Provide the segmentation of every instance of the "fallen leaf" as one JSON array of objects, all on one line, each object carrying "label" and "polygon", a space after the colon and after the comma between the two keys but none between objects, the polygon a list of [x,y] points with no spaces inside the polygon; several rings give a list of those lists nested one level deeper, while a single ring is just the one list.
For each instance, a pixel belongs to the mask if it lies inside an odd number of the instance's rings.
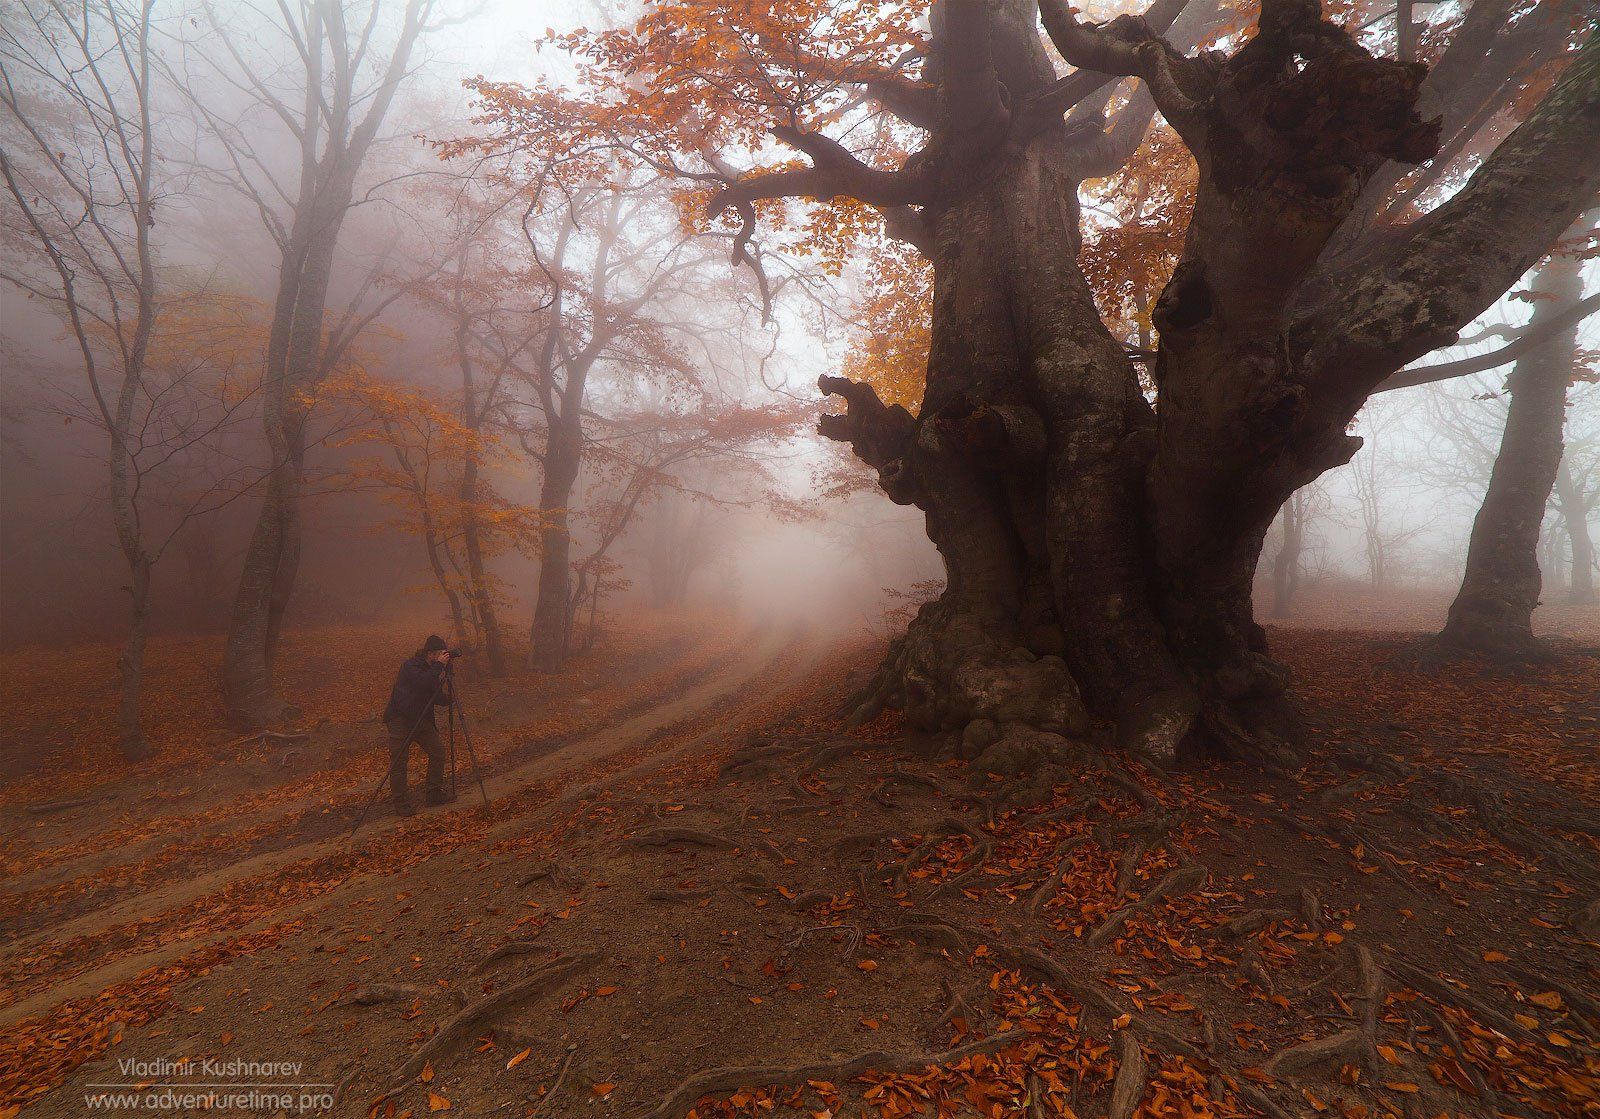
[{"label": "fallen leaf", "polygon": [[608,1096],[615,1090],[616,1084],[609,1082],[601,1082],[593,1085],[591,1090],[594,1095],[602,1098]]},{"label": "fallen leaf", "polygon": [[429,1083],[433,1081],[435,1077],[435,1072],[430,1062],[425,1062],[424,1066],[419,1076],[419,1080],[423,1083]]},{"label": "fallen leaf", "polygon": [[505,1066],[508,1070],[515,1067],[527,1059],[531,1054],[531,1048],[526,1048],[509,1059]]},{"label": "fallen leaf", "polygon": [[435,1092],[431,1091],[428,1094],[428,1099],[429,1111],[434,1112],[449,1110],[452,1108],[451,1100]]}]

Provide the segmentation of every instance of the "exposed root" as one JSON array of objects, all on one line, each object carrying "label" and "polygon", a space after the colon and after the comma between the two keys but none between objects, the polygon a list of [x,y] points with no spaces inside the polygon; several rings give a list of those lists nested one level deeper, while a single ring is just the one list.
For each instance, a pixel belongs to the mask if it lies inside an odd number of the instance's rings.
[{"label": "exposed root", "polygon": [[583,878],[564,865],[557,862],[549,862],[536,868],[521,878],[517,884],[517,888],[524,888],[540,880],[548,879],[570,892],[577,892],[585,884]]},{"label": "exposed root", "polygon": [[1300,917],[1312,933],[1322,932],[1323,927],[1322,905],[1319,895],[1308,887],[1302,887],[1299,892]]},{"label": "exposed root", "polygon": [[565,1082],[568,1071],[578,1048],[575,1044],[570,1044],[566,1055],[556,1080],[551,1089],[537,1100],[534,1106],[527,1114],[525,1119],[535,1119],[547,1103],[558,1095]]},{"label": "exposed root", "polygon": [[[897,767],[878,785],[877,791],[881,791],[896,783],[926,787],[956,805],[968,804],[979,808],[984,814],[985,825],[993,823],[995,812],[992,800],[987,796],[943,782],[932,776]],[[881,805],[886,801],[878,800]]]},{"label": "exposed root", "polygon": [[1398,981],[1445,1004],[1456,1004],[1468,1010],[1484,1024],[1491,1026],[1505,1036],[1522,1041],[1536,1042],[1536,1038],[1508,1016],[1467,992],[1432,975],[1422,969],[1391,957],[1384,961],[1383,968]]},{"label": "exposed root", "polygon": [[1190,892],[1203,884],[1208,876],[1208,868],[1198,864],[1190,864],[1171,871],[1155,884],[1138,900],[1112,914],[1086,937],[1086,942],[1092,946],[1098,946],[1115,936],[1133,914],[1154,904],[1165,896]]},{"label": "exposed root", "polygon": [[659,827],[635,834],[622,840],[618,846],[625,848],[666,847],[678,844],[728,850],[734,846],[732,842],[721,836],[703,830],[686,827]]},{"label": "exposed root", "polygon": [[510,942],[492,951],[476,964],[472,970],[474,974],[482,973],[497,964],[505,960],[544,951],[554,951],[547,946],[537,943],[532,938]]},{"label": "exposed root", "polygon": [[598,953],[588,952],[552,961],[528,977],[469,1004],[450,1019],[397,1069],[391,1078],[397,1089],[402,1088],[420,1073],[427,1063],[473,1035],[485,1020],[523,1000],[541,995],[551,987],[591,964],[598,958]]},{"label": "exposed root", "polygon": [[1131,1119],[1144,1091],[1145,1083],[1145,1063],[1140,1045],[1130,1029],[1121,1033],[1119,1041],[1119,1065],[1114,1081],[1107,1119]]},{"label": "exposed root", "polygon": [[1368,1045],[1362,1029],[1350,1028],[1335,1034],[1300,1044],[1278,1054],[1265,1065],[1265,1071],[1276,1077],[1283,1077],[1298,1070],[1333,1061],[1367,1064]]},{"label": "exposed root", "polygon": [[638,1114],[634,1119],[681,1119],[702,1097],[733,1092],[742,1087],[785,1085],[815,1079],[832,1081],[849,1080],[869,1070],[891,1074],[904,1074],[946,1064],[976,1053],[988,1053],[1020,1043],[1027,1035],[1009,1032],[960,1045],[943,1052],[923,1055],[870,1051],[847,1059],[789,1066],[740,1066],[709,1070],[689,1077],[653,1109]]},{"label": "exposed root", "polygon": [[896,893],[905,893],[908,887],[908,878],[911,872],[929,855],[948,838],[964,835],[972,839],[975,845],[974,850],[988,838],[958,817],[946,816],[936,823],[919,844],[901,862],[894,875]]},{"label": "exposed root", "polygon": [[361,987],[350,996],[348,1002],[357,1005],[370,1006],[403,1001],[416,997],[421,991],[414,985],[402,984],[376,983]]},{"label": "exposed root", "polygon": [[940,980],[946,1003],[946,1008],[937,1020],[938,1025],[950,1025],[955,1029],[958,1019],[968,1027],[978,1021],[978,1015],[947,979]]},{"label": "exposed root", "polygon": [[1215,927],[1212,931],[1222,936],[1232,939],[1238,939],[1256,934],[1273,922],[1291,916],[1287,911],[1274,909],[1270,910],[1256,909],[1251,911]]},{"label": "exposed root", "polygon": [[1072,868],[1071,860],[1067,857],[1073,849],[1087,841],[1088,837],[1080,834],[1069,837],[1060,843],[1050,857],[1055,860],[1056,865],[1050,876],[1036,889],[1027,904],[1026,909],[1030,916],[1036,916],[1042,907],[1046,904],[1057,894],[1066,875]]}]

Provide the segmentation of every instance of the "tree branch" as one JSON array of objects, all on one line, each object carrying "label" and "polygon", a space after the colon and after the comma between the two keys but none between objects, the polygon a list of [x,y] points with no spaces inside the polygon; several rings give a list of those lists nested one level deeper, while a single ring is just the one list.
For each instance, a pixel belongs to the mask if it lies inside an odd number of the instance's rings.
[{"label": "tree branch", "polygon": [[1508,344],[1487,353],[1444,363],[1404,369],[1383,381],[1373,392],[1381,392],[1433,383],[1494,369],[1515,360],[1528,351],[1536,348],[1551,336],[1572,327],[1600,309],[1600,292],[1577,302],[1570,308],[1536,326],[1530,326],[1517,333]]},{"label": "tree branch", "polygon": [[1303,316],[1294,335],[1307,340],[1300,364],[1318,392],[1332,395],[1340,408],[1371,391],[1397,369],[1450,341],[1536,262],[1581,212],[1592,206],[1600,180],[1600,81],[1600,32],[1591,32],[1578,54],[1535,110],[1485,161],[1461,191],[1408,229],[1400,240],[1329,282],[1338,295],[1320,312]]}]

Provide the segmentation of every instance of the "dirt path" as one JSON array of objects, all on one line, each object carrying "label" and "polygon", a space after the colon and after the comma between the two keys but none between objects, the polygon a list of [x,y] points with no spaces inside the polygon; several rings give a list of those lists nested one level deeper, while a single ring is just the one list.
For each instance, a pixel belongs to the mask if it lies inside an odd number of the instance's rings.
[{"label": "dirt path", "polygon": [[1435,678],[1383,667],[1383,640],[1307,633],[1281,641],[1315,704],[1313,765],[1291,778],[1211,768],[1167,775],[1077,746],[1021,779],[978,771],[939,742],[899,738],[891,722],[845,736],[832,720],[841,696],[874,655],[783,644],[733,686],[634,741],[581,752],[499,796],[494,813],[454,812],[371,835],[341,865],[356,876],[124,982],[11,1029],[0,1054],[30,1071],[2,1085],[40,1116],[83,1116],[90,1085],[127,1081],[114,1057],[291,1061],[298,1082],[326,1086],[341,1116],[455,1114],[645,1119],[842,1115],[1110,1116],[1559,1119],[1600,1114],[1599,917],[1591,904],[1600,875],[1591,808],[1599,748],[1594,665],[1571,663],[1515,680],[1473,670]]},{"label": "dirt path", "polygon": [[[479,807],[477,789],[463,781],[459,804],[415,820],[397,819],[380,802],[352,841],[349,832],[365,803],[365,796],[355,798],[336,816],[332,835],[234,862],[200,875],[186,877],[7,947],[7,987],[22,986],[47,963],[49,982],[0,1011],[0,1026],[8,1026],[57,1004],[91,994],[197,950],[295,918],[327,902],[336,892],[361,889],[365,874],[390,872],[381,857],[416,830],[450,831],[455,820],[468,820],[487,829],[498,816]],[[514,801],[524,810],[526,795],[566,784],[593,768],[628,751],[645,750],[668,729],[679,727],[772,671],[778,657],[807,649],[794,631],[772,629],[754,635],[745,656],[680,694],[659,698],[652,706],[614,726],[574,740],[505,771],[487,775],[484,786],[492,802]],[[151,929],[166,917],[210,910],[209,901],[234,897],[242,890],[342,861],[351,867],[342,880],[293,904],[252,908],[251,918],[212,932],[205,920],[158,931]],[[106,962],[83,956],[83,945],[120,929],[138,930],[139,940]]]}]

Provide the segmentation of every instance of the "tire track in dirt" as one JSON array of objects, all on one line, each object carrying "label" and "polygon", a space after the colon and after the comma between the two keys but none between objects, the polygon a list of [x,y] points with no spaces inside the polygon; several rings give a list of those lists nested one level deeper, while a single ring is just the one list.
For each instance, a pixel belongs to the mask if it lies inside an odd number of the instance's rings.
[{"label": "tire track in dirt", "polygon": [[[249,858],[187,881],[134,898],[62,926],[48,945],[32,945],[33,955],[7,962],[0,995],[15,999],[0,1010],[0,1029],[59,1003],[92,994],[150,968],[227,939],[289,920],[328,901],[331,894],[375,874],[393,873],[480,839],[497,825],[525,823],[526,812],[542,805],[521,803],[529,793],[544,793],[544,803],[555,801],[564,780],[617,756],[659,742],[721,702],[757,684],[783,657],[800,647],[810,659],[819,654],[800,633],[768,630],[753,650],[726,672],[611,729],[585,737],[485,781],[493,804],[488,814],[465,799],[455,808],[405,821],[386,816],[367,822],[353,845],[341,835]],[[461,827],[481,828],[481,834],[461,835]]]}]

